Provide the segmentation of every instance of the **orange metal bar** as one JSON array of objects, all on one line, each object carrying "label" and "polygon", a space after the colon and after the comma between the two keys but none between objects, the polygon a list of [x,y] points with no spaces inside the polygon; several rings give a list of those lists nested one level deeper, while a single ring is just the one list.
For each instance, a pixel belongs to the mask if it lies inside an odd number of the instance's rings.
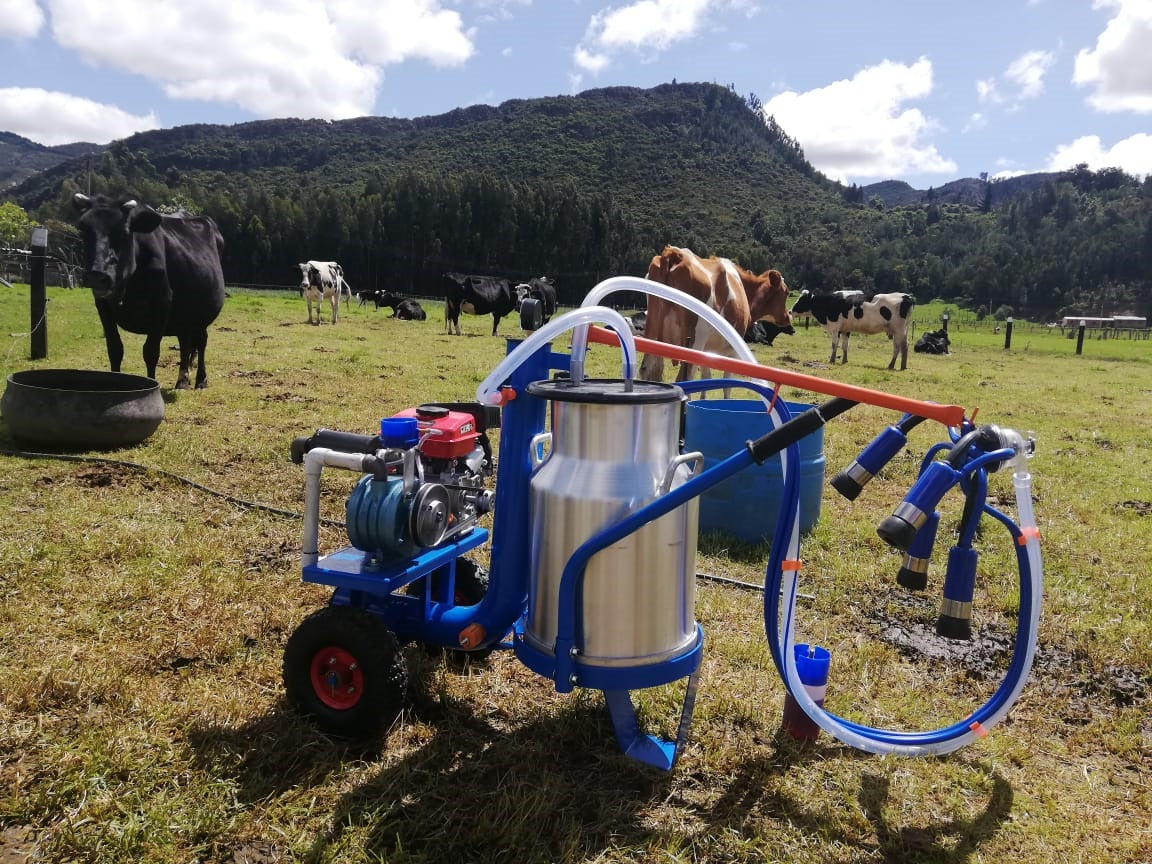
[{"label": "orange metal bar", "polygon": [[[908,398],[871,389],[812,376],[655,341],[637,336],[635,342],[638,350],[667,358],[781,384],[785,384],[863,403],[891,409],[943,423],[948,426],[958,426],[965,417],[962,406],[941,404]],[[619,345],[619,340],[615,332],[593,325],[589,330],[589,341],[609,345]]]}]

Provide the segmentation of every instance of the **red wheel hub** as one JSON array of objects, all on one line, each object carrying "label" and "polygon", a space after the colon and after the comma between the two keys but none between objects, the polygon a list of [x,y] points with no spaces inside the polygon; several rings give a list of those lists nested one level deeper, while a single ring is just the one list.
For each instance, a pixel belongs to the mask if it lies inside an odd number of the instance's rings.
[{"label": "red wheel hub", "polygon": [[340,646],[328,646],[317,651],[313,658],[310,669],[310,676],[313,689],[320,700],[329,707],[338,710],[350,709],[358,703],[363,693],[363,673],[354,655]]}]

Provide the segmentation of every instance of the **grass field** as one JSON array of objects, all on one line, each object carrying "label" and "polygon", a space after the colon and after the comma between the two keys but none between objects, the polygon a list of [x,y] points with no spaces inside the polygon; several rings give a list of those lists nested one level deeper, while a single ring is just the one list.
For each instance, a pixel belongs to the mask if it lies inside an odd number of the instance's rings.
[{"label": "grass field", "polygon": [[[300,581],[301,521],[248,504],[301,512],[304,472],[287,458],[291,439],[322,427],[371,433],[382,417],[421,402],[468,399],[506,350],[487,319],[464,316],[465,337],[446,336],[440,304],[427,303],[427,322],[399,322],[372,308],[350,309],[337,325],[307,326],[303,301],[292,295],[235,292],[209,334],[207,390],[177,392],[175,340],[165,340],[159,371],[168,413],[158,431],[141,445],[76,461],[15,455],[17,444],[0,423],[0,862],[644,862],[1152,862],[1152,575],[1152,471],[1152,341],[1087,339],[1080,357],[1072,339],[1017,321],[1010,351],[1002,334],[953,313],[951,356],[912,355],[906,372],[887,372],[890,345],[881,337],[853,337],[850,364],[828,368],[828,340],[814,327],[755,350],[765,364],[979,411],[976,419],[1035,433],[1034,502],[1043,538],[1045,592],[1036,669],[1015,710],[987,738],[946,758],[912,759],[863,755],[827,737],[805,747],[778,733],[784,690],[769,656],[757,591],[700,578],[696,613],[708,639],[691,742],[671,775],[647,770],[619,754],[599,692],[560,693],[505,651],[464,667],[414,646],[406,649],[413,682],[411,704],[368,745],[332,740],[292,714],[284,699],[280,671],[285,642],[298,623],[327,602],[327,590]],[[931,634],[940,597],[948,507],[924,594],[908,593],[894,583],[901,557],[878,539],[874,527],[903,497],[925,452],[945,435],[927,422],[911,433],[908,448],[852,503],[826,488],[819,523],[802,545],[800,636],[832,650],[827,707],[858,722],[916,730],[951,724],[991,695],[1007,665],[1017,606],[1014,559],[997,530],[981,538],[973,643],[943,647]],[[28,289],[17,286],[0,307],[0,374],[31,368],[107,368],[103,340],[89,292],[49,289],[48,359],[30,362]],[[862,405],[824,428],[829,477],[898,415]],[[767,548],[705,537],[697,570],[750,583],[762,583]],[[674,735],[684,684],[677,683],[637,693],[642,721],[653,731]],[[323,476],[322,516],[339,520],[355,475],[331,470]],[[596,375],[619,372],[618,352],[597,346],[589,362]],[[141,337],[127,336],[124,371],[142,374]],[[989,489],[1012,514],[1010,476],[990,474]],[[937,328],[942,306],[917,308],[917,332]],[[342,529],[321,528],[322,552],[348,543]],[[788,400],[812,402],[816,394],[783,388]]]}]

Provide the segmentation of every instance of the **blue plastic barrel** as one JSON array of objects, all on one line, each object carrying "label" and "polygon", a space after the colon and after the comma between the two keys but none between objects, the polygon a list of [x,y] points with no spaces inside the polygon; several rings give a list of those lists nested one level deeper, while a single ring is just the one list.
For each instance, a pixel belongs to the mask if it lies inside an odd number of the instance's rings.
[{"label": "blue plastic barrel", "polygon": [[[759,465],[754,464],[707,490],[700,496],[699,529],[701,533],[718,532],[752,543],[773,538],[783,490],[781,456],[776,456]],[[705,458],[705,469],[712,467],[744,447],[746,441],[758,439],[773,428],[762,400],[705,399],[689,401],[686,406],[684,452],[701,451]],[[801,532],[808,532],[819,518],[825,467],[823,429],[819,428],[800,440],[799,507]],[[788,409],[794,417],[812,406],[807,404],[786,402]]]}]

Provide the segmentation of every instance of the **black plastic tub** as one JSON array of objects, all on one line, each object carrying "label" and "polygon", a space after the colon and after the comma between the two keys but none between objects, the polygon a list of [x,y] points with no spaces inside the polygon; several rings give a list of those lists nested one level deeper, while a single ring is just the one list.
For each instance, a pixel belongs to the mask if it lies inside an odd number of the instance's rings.
[{"label": "black plastic tub", "polygon": [[0,413],[12,437],[23,446],[81,449],[98,449],[131,446],[148,438],[162,422],[165,410],[159,383],[149,377],[105,371],[65,369],[36,369],[10,373],[0,405]]}]

